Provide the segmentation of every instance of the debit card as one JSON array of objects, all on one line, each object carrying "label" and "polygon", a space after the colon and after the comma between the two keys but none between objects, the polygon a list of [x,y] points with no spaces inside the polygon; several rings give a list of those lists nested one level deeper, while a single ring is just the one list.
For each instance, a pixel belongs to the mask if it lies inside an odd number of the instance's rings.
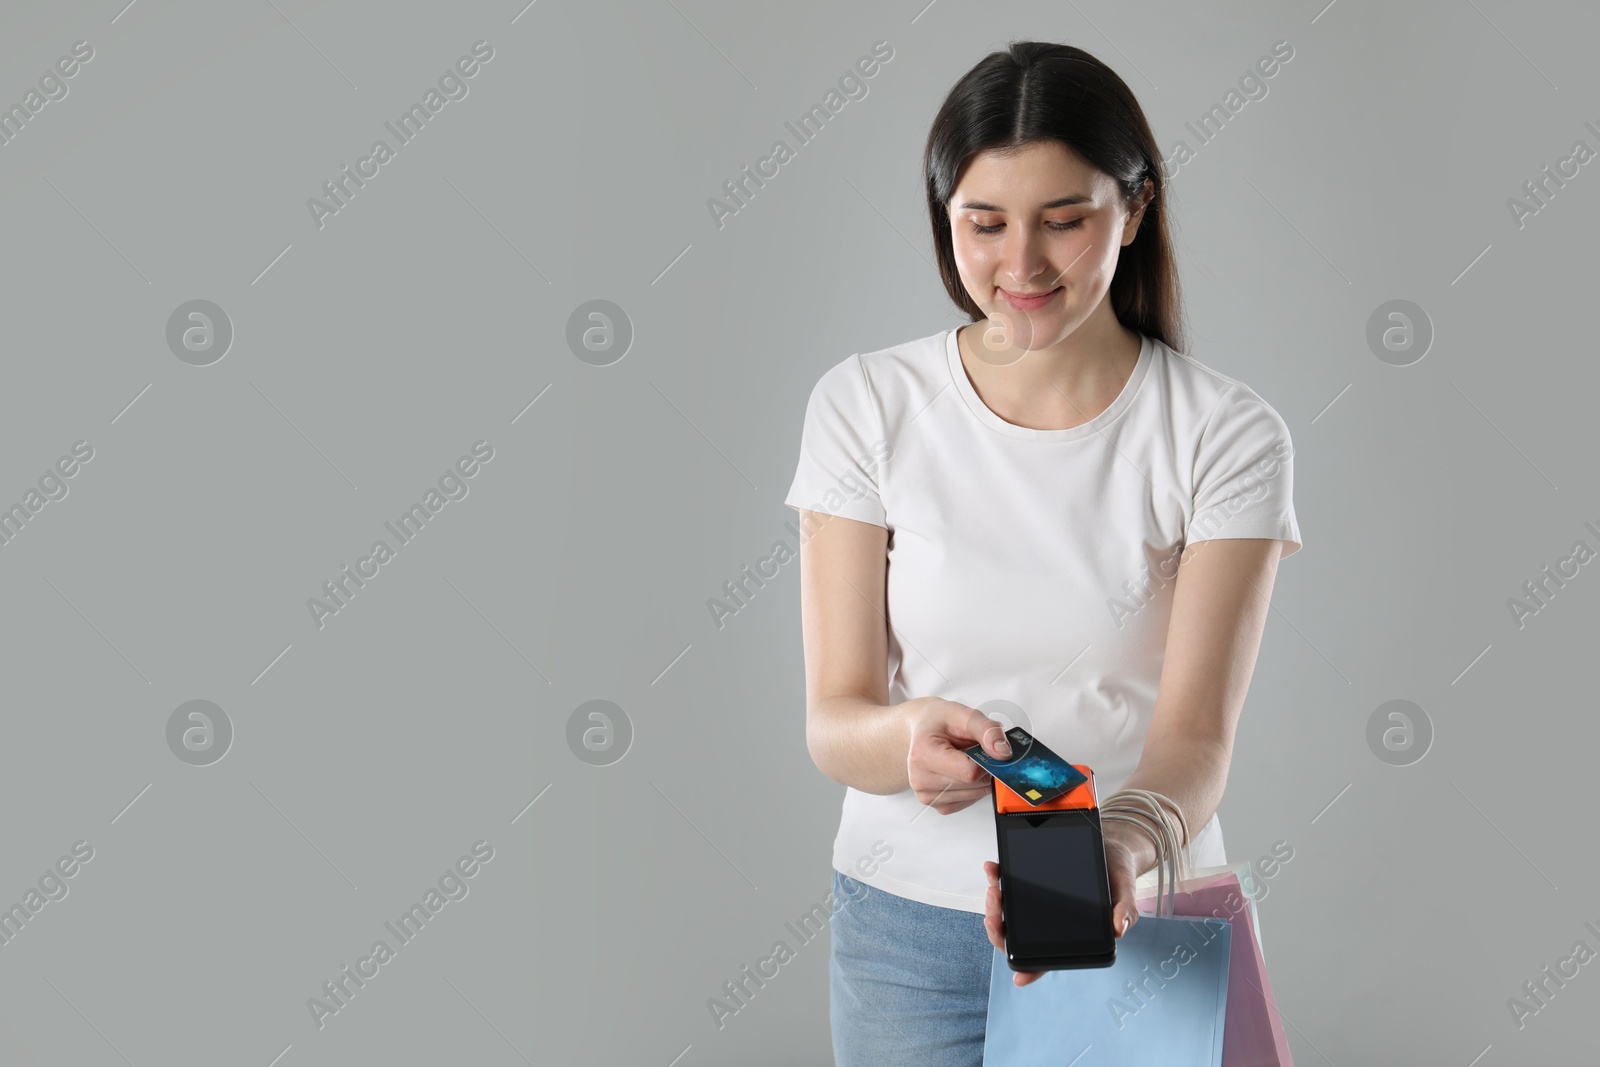
[{"label": "debit card", "polygon": [[1005,731],[1012,748],[1012,759],[1000,760],[988,754],[979,743],[964,750],[966,754],[1001,782],[1035,806],[1046,803],[1063,795],[1088,780],[1084,774],[1019,726]]}]

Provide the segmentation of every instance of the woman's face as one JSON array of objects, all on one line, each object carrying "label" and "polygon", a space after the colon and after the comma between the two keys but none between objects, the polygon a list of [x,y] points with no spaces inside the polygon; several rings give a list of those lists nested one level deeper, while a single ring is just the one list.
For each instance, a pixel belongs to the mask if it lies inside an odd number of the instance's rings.
[{"label": "woman's face", "polygon": [[984,334],[984,347],[997,351],[999,363],[1020,358],[1021,352],[1048,348],[1075,331],[1098,307],[1109,289],[1121,247],[1133,241],[1142,212],[1130,215],[1113,180],[1057,141],[1042,141],[1010,153],[987,151],[971,159],[948,204],[955,261],[965,289],[992,322]]}]

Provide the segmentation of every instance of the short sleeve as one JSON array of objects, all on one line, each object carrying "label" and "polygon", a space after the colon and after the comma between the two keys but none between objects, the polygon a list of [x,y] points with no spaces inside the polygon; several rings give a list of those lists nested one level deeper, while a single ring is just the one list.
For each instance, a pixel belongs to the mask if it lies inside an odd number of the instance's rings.
[{"label": "short sleeve", "polygon": [[854,355],[827,370],[814,387],[808,401],[801,436],[798,466],[784,503],[791,507],[835,515],[885,527],[890,527],[881,495],[881,472],[892,451],[881,431],[882,424],[860,356]]},{"label": "short sleeve", "polygon": [[1193,508],[1186,530],[1185,543],[1227,538],[1263,538],[1285,540],[1280,559],[1289,557],[1301,548],[1300,533],[1293,505],[1293,446],[1286,423],[1257,393],[1240,383],[1235,383],[1219,402],[1200,437],[1195,459]]}]

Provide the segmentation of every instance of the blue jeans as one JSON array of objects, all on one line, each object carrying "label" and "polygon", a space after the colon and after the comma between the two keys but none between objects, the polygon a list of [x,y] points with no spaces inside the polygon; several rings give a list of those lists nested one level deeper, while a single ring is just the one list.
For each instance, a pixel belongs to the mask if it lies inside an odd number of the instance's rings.
[{"label": "blue jeans", "polygon": [[836,1067],[981,1067],[993,954],[981,914],[929,905],[892,894],[833,871],[833,889],[837,910],[831,918],[830,1013]]}]

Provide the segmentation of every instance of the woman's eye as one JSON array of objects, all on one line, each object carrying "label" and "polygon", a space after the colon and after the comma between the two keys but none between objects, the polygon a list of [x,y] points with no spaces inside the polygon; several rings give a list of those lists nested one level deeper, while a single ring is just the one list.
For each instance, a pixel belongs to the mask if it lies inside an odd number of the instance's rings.
[{"label": "woman's eye", "polygon": [[[1065,231],[1074,229],[1082,225],[1083,219],[1079,218],[1068,223],[1046,223],[1050,228],[1057,231]],[[998,224],[987,226],[974,224],[973,228],[975,233],[986,235],[995,233],[1002,229],[1004,224]]]}]

